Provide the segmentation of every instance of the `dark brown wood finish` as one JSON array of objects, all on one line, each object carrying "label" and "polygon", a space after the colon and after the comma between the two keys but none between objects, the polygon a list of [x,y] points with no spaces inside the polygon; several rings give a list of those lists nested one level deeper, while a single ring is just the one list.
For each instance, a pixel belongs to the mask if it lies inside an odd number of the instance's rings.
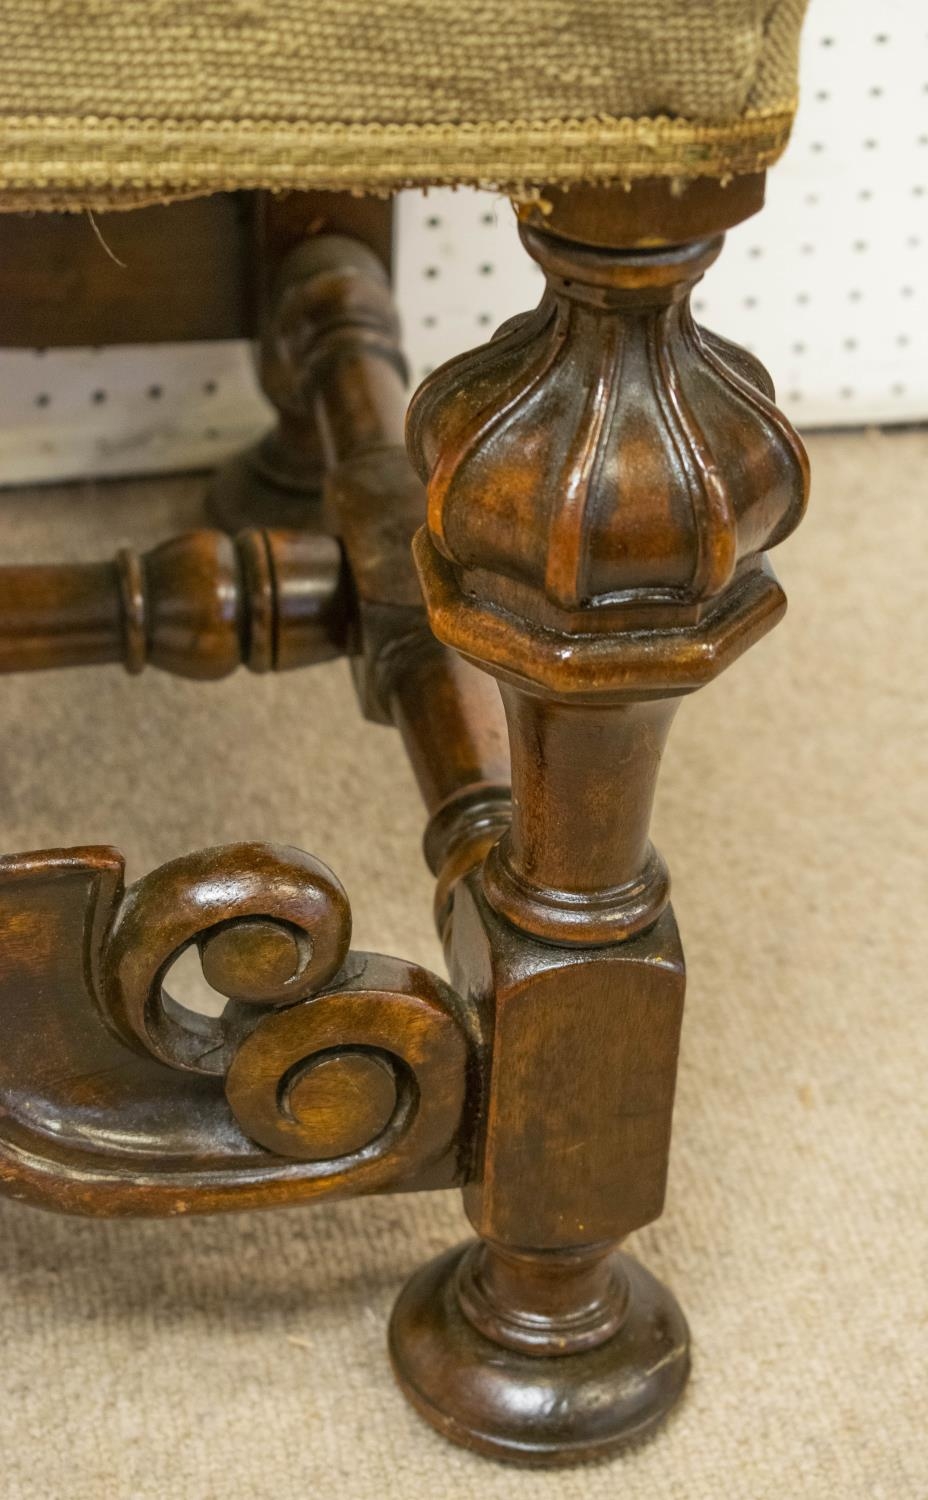
[{"label": "dark brown wood finish", "polygon": [[[5,1033],[0,1068],[0,1190],[39,1206],[92,1215],[170,1215],[282,1205],[320,1196],[453,1185],[460,1180],[475,1111],[467,1092],[476,1040],[466,1009],[447,984],[413,964],[349,949],[351,924],[346,892],[323,864],[298,850],[242,843],[173,860],[124,891],[122,859],[112,848],[57,850],[0,858],[0,1008]],[[230,1000],[221,1018],[210,1019],[181,1005],[170,995],[170,967],[192,943],[199,948],[205,976]]]},{"label": "dark brown wood finish", "polygon": [[[25,348],[250,338],[267,325],[270,302],[283,260],[304,240],[322,234],[349,235],[370,247],[387,269],[392,259],[392,205],[389,199],[361,198],[345,193],[291,192],[217,195],[126,212],[13,214],[0,216],[0,346]],[[251,514],[231,529],[265,522]]]},{"label": "dark brown wood finish", "polygon": [[[330,873],[301,852],[250,845],[200,852],[158,870],[123,895],[121,857],[112,850],[53,851],[9,858],[0,865],[0,927],[20,937],[0,976],[0,1011],[10,1034],[0,1078],[0,1177],[9,1191],[39,1204],[85,1213],[183,1213],[293,1202],[325,1194],[462,1184],[475,1128],[480,1016],[442,982],[401,960],[348,952],[348,904]],[[141,558],[125,553],[113,564],[0,568],[0,666],[12,670],[123,660],[134,671],[147,662],[191,677],[219,677],[242,662],[257,670],[280,669],[350,652],[363,706],[376,719],[401,722],[429,808],[440,817],[429,847],[436,871],[460,852],[489,803],[498,822],[509,802],[503,710],[493,682],[436,642],[428,625],[411,554],[411,538],[425,516],[425,496],[401,445],[405,398],[396,322],[382,269],[363,244],[327,237],[295,251],[305,281],[299,289],[312,316],[302,357],[325,389],[312,408],[330,474],[324,514],[332,534],[251,530],[235,539],[207,530],[172,539]],[[206,977],[230,1001],[219,1022],[192,1014],[171,998],[165,972],[190,943],[198,944]]]},{"label": "dark brown wood finish", "polygon": [[206,505],[214,522],[233,533],[252,525],[295,526],[317,530],[324,525],[319,504],[326,465],[316,411],[319,394],[319,359],[325,360],[314,320],[326,301],[323,257],[328,254],[329,270],[343,262],[345,269],[354,268],[364,308],[351,308],[355,335],[379,330],[405,380],[405,366],[398,342],[399,325],[388,292],[392,245],[392,210],[389,203],[337,194],[286,194],[281,200],[259,194],[255,227],[259,283],[255,290],[260,309],[257,367],[262,390],[278,414],[277,424],[257,444],[225,465],[211,482]]},{"label": "dark brown wood finish", "polygon": [[248,336],[255,322],[249,253],[251,206],[246,196],[223,194],[168,206],[156,205],[129,213],[0,215],[0,346],[25,348],[224,339]]},{"label": "dark brown wood finish", "polygon": [[611,1247],[658,1215],[663,1203],[683,991],[683,964],[664,865],[647,836],[660,753],[680,696],[709,680],[779,618],[785,600],[762,555],[798,523],[806,499],[807,468],[800,442],[772,403],[769,379],[754,359],[696,328],[688,293],[719,252],[722,228],[759,205],[757,182],[726,191],[693,187],[668,210],[662,190],[568,194],[523,212],[522,239],[546,273],[547,291],[535,312],[507,324],[489,345],[436,371],[413,399],[408,428],[413,459],[429,487],[428,523],[415,542],[432,625],[440,638],[501,680],[512,752],[513,824],[458,888],[448,938],[452,979],[488,1015],[488,1056],[477,1152],[464,1201],[481,1241],[414,1276],[396,1307],[390,1345],[399,1380],[420,1411],[447,1435],[489,1453],[541,1464],[601,1455],[658,1422],[681,1393],[688,1369],[687,1329],[672,1295]]},{"label": "dark brown wood finish", "polygon": [[[429,814],[425,843],[453,987],[400,960],[351,952],[348,902],[331,873],[301,852],[248,844],[188,855],[123,892],[120,856],[109,850],[44,851],[0,864],[0,1010],[6,1039],[0,1074],[0,1183],[16,1197],[84,1213],[177,1213],[280,1204],[322,1194],[460,1185],[478,1238],[422,1269],[401,1295],[391,1324],[390,1351],[400,1384],[420,1411],[446,1435],[496,1457],[547,1464],[600,1456],[659,1422],[683,1390],[689,1362],[687,1325],[671,1293],[615,1246],[662,1211],[685,976],[666,869],[647,832],[661,752],[680,698],[711,679],[781,617],[785,601],[763,555],[799,521],[808,481],[804,454],[757,359],[694,325],[688,293],[719,251],[722,231],[760,206],[762,178],[732,183],[552,193],[519,210],[525,244],[547,275],[540,307],[430,377],[414,399],[407,430],[415,473],[400,443],[406,379],[385,274],[370,248],[334,236],[289,248],[272,307],[269,340],[291,454],[323,478],[310,525],[299,534],[250,531],[235,542],[205,531],[111,566],[0,570],[0,664],[7,669],[118,659],[208,677],[245,662],[275,669],[347,651],[363,713],[400,729]],[[217,1021],[191,1014],[169,996],[169,966],[191,942],[228,1006]],[[234,480],[245,508],[267,492],[251,457]]]},{"label": "dark brown wood finish", "polygon": [[352,582],[357,624],[350,645],[352,669],[362,711],[373,721],[395,724],[400,730],[431,819],[425,837],[427,859],[439,880],[435,911],[441,927],[450,891],[462,873],[509,820],[509,745],[499,692],[491,679],[434,639],[412,557],[412,542],[426,515],[426,490],[412,469],[403,442],[407,374],[397,346],[398,326],[382,273],[367,249],[333,237],[298,251],[307,281],[302,298],[315,336],[309,372],[315,396],[314,413],[328,470],[324,490],[325,523],[341,542]]},{"label": "dark brown wood finish", "polygon": [[174,674],[199,679],[221,678],[243,663],[256,673],[305,666],[343,654],[349,628],[350,588],[339,547],[331,537],[294,532],[258,530],[244,532],[234,541],[221,532],[201,530],[175,537],[141,556],[124,548],[113,563],[0,567],[0,673],[121,661],[131,673],[152,665]]}]

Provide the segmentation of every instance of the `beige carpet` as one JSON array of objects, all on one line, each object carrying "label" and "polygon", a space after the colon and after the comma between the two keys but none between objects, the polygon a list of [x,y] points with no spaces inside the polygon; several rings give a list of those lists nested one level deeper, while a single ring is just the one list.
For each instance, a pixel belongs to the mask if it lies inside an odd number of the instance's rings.
[{"label": "beige carpet", "polygon": [[[508,1470],[447,1447],[404,1406],[388,1375],[383,1333],[392,1299],[412,1268],[466,1231],[454,1194],[391,1199],[203,1221],[108,1224],[59,1219],[0,1203],[0,1490],[5,1500],[393,1500],[550,1500],[904,1500],[928,1497],[928,1265],[923,834],[919,835],[925,738],[923,557],[928,434],[817,436],[812,512],[778,564],[793,605],[788,621],[717,684],[683,707],[665,763],[656,835],[675,872],[676,905],[688,950],[690,982],[668,1207],[662,1221],[635,1238],[638,1251],[679,1293],[696,1342],[693,1382],[680,1411],[657,1438],[608,1465],[544,1475]],[[358,721],[344,667],[201,688],[151,673],[132,681],[115,668],[0,681],[0,843],[11,850],[68,842],[116,841],[136,874],[193,846],[256,836],[298,843],[331,862],[353,896],[357,942],[438,965],[416,792],[395,737]],[[122,539],[144,542],[195,519],[195,483],[0,496],[7,557],[105,555]]]}]

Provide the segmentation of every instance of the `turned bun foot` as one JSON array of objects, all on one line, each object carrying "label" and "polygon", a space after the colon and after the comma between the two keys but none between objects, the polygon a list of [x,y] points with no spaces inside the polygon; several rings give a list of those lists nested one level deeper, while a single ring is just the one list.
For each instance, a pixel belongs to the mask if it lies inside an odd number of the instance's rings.
[{"label": "turned bun foot", "polygon": [[[419,1413],[447,1438],[494,1458],[534,1465],[570,1464],[600,1458],[647,1432],[664,1418],[681,1394],[689,1372],[689,1334],[684,1316],[671,1292],[630,1256],[614,1252],[603,1266],[610,1288],[598,1307],[579,1304],[563,1321],[563,1338],[550,1319],[546,1340],[541,1317],[520,1306],[507,1317],[484,1291],[473,1292],[481,1283],[478,1259],[486,1248],[477,1242],[447,1252],[416,1272],[399,1296],[390,1324],[390,1354],[398,1383]],[[494,1325],[506,1344],[478,1330],[471,1318],[476,1313],[485,1329]],[[560,1343],[573,1353],[534,1352]]]},{"label": "turned bun foot", "polygon": [[291,452],[275,429],[245,451],[233,456],[211,478],[205,497],[206,512],[212,524],[233,535],[253,527],[281,528],[322,531],[321,499],[323,476],[322,460],[314,461],[312,455]]}]

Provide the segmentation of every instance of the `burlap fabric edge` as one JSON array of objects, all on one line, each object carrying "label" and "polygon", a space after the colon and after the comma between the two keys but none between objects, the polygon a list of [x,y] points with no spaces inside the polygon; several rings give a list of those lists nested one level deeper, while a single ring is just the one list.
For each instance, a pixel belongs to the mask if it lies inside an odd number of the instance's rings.
[{"label": "burlap fabric edge", "polygon": [[705,123],[666,117],[588,119],[452,125],[324,125],[257,121],[182,122],[33,116],[0,118],[0,211],[69,211],[118,209],[236,190],[326,190],[385,195],[404,187],[473,186],[523,197],[546,185],[630,183],[643,177],[725,179],[765,169],[779,157],[787,142],[795,111],[794,99],[772,109],[749,111],[735,121]]}]

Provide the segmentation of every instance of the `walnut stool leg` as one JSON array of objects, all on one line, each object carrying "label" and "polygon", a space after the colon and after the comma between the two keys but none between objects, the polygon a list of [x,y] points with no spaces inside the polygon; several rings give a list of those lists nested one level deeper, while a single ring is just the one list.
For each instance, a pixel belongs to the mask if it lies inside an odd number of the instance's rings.
[{"label": "walnut stool leg", "polygon": [[416,1407],[447,1436],[499,1457],[550,1464],[599,1456],[653,1426],[680,1396],[688,1370],[687,1326],[672,1294],[614,1246],[662,1212],[685,973],[664,863],[647,838],[650,809],[663,744],[680,697],[708,681],[780,618],[785,600],[762,555],[801,518],[808,478],[802,446],[772,401],[768,376],[752,357],[695,327],[688,293],[721,248],[722,231],[761,204],[761,178],[671,192],[660,184],[561,195],[522,211],[524,243],[546,272],[547,290],[537,311],[508,324],[488,346],[437,371],[414,398],[408,429],[413,458],[429,486],[428,525],[417,535],[416,555],[433,629],[439,638],[500,680],[512,754],[512,827],[456,889],[448,937],[452,978],[459,992],[476,998],[487,1020],[484,1096],[464,1204],[480,1239],[418,1272],[398,1300],[391,1328],[392,1357],[399,1380]]},{"label": "walnut stool leg", "polygon": [[359,240],[333,234],[304,240],[283,259],[261,332],[257,366],[262,390],[278,413],[277,425],[248,450],[233,457],[215,476],[206,495],[207,512],[214,523],[233,534],[256,525],[324,531],[322,492],[327,465],[323,437],[316,417],[319,397],[318,360],[326,355],[317,338],[316,316],[330,294],[323,273],[327,259],[334,279],[354,275],[365,306],[354,308],[362,323],[369,321],[368,338],[389,345],[405,379],[405,367],[398,349],[398,328],[390,300],[388,275],[375,253]]}]

